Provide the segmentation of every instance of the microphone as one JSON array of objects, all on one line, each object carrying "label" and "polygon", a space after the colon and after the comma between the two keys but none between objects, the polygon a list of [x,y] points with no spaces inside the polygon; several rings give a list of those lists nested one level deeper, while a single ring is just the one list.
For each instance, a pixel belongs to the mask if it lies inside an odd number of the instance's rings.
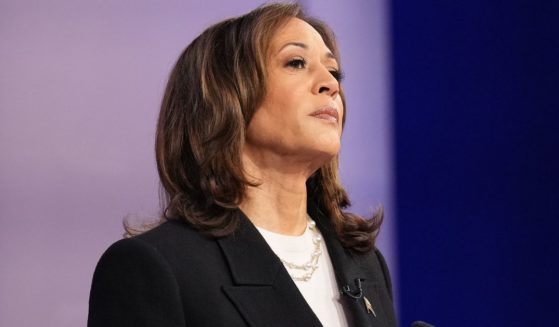
[{"label": "microphone", "polygon": [[421,321],[416,321],[411,324],[411,327],[436,327],[428,323]]},{"label": "microphone", "polygon": [[349,285],[346,285],[342,287],[342,294],[343,294],[355,300],[362,299],[368,314],[372,314],[375,317],[377,317],[376,313],[371,303],[367,298],[368,297],[363,296],[363,291],[361,283],[364,279],[355,278],[354,280],[357,289],[352,291]]},{"label": "microphone", "polygon": [[354,299],[359,299],[363,297],[363,292],[361,284],[362,279],[356,278],[354,281],[356,285],[357,289],[357,290],[352,291],[349,285],[346,285],[342,287],[342,294],[344,294]]}]

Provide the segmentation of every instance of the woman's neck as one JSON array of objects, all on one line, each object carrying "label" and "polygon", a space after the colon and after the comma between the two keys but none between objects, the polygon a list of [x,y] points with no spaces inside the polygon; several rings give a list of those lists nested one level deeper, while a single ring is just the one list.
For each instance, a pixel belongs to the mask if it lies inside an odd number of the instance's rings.
[{"label": "woman's neck", "polygon": [[269,160],[265,162],[258,161],[244,155],[243,164],[246,175],[251,182],[256,182],[258,186],[248,186],[239,207],[256,226],[277,233],[289,235],[302,235],[307,225],[307,198],[306,181],[312,172],[308,167],[303,166],[298,168],[291,165],[286,165],[286,161],[279,158],[277,165]]}]

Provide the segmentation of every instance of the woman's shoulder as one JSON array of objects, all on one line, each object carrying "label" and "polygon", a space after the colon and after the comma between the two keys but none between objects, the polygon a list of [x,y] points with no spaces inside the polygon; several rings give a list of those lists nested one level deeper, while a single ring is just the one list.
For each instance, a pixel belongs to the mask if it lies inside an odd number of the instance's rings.
[{"label": "woman's shoulder", "polygon": [[155,247],[160,247],[169,244],[174,244],[188,242],[208,242],[210,239],[195,229],[185,222],[178,220],[166,220],[155,227],[135,236],[131,237],[131,239],[136,239],[147,243]]},{"label": "woman's shoulder", "polygon": [[210,238],[197,231],[184,222],[173,220],[169,220],[164,222],[153,228],[138,235],[116,241],[105,251],[101,258],[100,263],[107,261],[115,262],[138,262],[157,261],[171,263],[181,257],[192,257],[204,250],[210,250],[215,247],[215,242]]},{"label": "woman's shoulder", "polygon": [[[153,321],[155,325],[176,326],[184,326],[184,317],[181,310],[179,289],[174,267],[169,261],[152,243],[145,241],[138,237],[132,237],[119,240],[114,243],[104,252],[96,266],[92,281],[89,304],[88,326],[143,326],[146,321]],[[158,306],[159,310],[153,310],[153,303],[168,303],[164,306]]]},{"label": "woman's shoulder", "polygon": [[152,248],[165,258],[169,260],[186,255],[190,257],[195,256],[202,251],[210,251],[217,247],[215,239],[202,233],[183,221],[175,220],[168,220],[141,234],[128,238],[133,242],[141,242]]}]

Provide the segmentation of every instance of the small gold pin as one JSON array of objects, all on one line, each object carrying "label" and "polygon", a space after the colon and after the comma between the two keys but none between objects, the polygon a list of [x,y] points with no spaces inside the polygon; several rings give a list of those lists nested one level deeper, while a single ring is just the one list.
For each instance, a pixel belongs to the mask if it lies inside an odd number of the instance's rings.
[{"label": "small gold pin", "polygon": [[366,308],[368,313],[372,313],[375,318],[376,316],[376,314],[371,303],[370,302],[366,297],[363,297]]}]

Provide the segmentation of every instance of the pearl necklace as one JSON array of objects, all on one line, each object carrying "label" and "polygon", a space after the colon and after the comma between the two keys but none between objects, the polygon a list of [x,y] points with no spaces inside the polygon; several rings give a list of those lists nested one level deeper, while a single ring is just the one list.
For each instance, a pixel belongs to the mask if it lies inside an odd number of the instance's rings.
[{"label": "pearl necklace", "polygon": [[[322,238],[318,231],[317,232],[316,223],[311,219],[308,224],[308,228],[313,234],[313,238],[314,250],[312,254],[310,259],[305,263],[301,265],[296,264],[285,260],[280,258],[281,261],[288,270],[292,270],[289,273],[291,278],[295,281],[302,281],[306,282],[309,281],[314,273],[318,268],[318,261],[321,254],[322,254],[321,247]],[[295,272],[300,272],[296,276]]]}]

